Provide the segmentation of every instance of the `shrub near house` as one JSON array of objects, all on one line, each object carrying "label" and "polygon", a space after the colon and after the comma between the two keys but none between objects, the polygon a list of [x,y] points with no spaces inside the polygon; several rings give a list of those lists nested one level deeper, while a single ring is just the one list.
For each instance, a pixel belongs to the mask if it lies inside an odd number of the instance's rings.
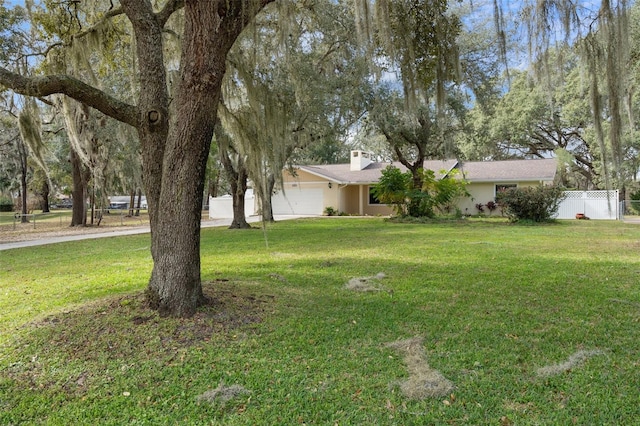
[{"label": "shrub near house", "polygon": [[512,222],[523,220],[527,220],[535,222],[542,222],[551,220],[557,213],[561,202],[565,196],[562,188],[555,186],[543,186],[539,186],[520,188],[510,188],[498,193],[496,196],[497,203],[501,206],[503,213],[507,215]]},{"label": "shrub near house", "polygon": [[373,194],[381,202],[392,206],[395,214],[399,216],[424,217],[434,218],[437,212],[441,213],[446,210],[457,197],[467,195],[465,180],[456,179],[454,171],[450,172],[450,176],[438,180],[432,170],[421,170],[422,188],[414,188],[413,183],[413,178],[410,171],[402,173],[397,167],[389,166],[382,171],[382,175],[378,183],[373,186]]}]

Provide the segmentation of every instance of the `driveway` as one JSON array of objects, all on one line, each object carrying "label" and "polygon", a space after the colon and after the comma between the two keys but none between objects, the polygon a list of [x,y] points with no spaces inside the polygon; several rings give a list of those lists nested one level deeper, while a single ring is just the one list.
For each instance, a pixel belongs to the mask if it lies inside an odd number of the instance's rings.
[{"label": "driveway", "polygon": [[[0,251],[25,247],[29,247],[73,241],[131,235],[150,233],[150,228],[147,226],[128,229],[122,229],[95,233],[55,236],[26,241],[4,243],[0,243]],[[232,221],[231,217],[230,218],[216,219],[204,220],[201,225],[202,228],[215,227],[229,227]],[[275,215],[275,221],[289,220],[308,216],[290,215]],[[246,218],[248,223],[255,223],[261,220],[261,216],[251,216]]]}]

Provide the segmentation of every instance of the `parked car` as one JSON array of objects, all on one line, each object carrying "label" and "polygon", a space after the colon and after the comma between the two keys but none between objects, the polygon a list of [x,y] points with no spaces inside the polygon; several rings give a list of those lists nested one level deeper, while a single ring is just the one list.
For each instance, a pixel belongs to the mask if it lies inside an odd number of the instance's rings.
[{"label": "parked car", "polygon": [[112,202],[111,204],[110,202],[108,209],[124,210],[128,209],[128,203],[120,202]]},{"label": "parked car", "polygon": [[51,208],[58,209],[71,209],[73,205],[72,200],[70,199],[63,199],[58,202],[58,203],[51,205]]}]

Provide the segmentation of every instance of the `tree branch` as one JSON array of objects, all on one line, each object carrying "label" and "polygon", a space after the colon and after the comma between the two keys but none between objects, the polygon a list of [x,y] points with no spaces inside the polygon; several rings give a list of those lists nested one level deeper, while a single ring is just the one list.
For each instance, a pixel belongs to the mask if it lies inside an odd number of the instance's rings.
[{"label": "tree branch", "polygon": [[138,127],[138,111],[136,106],[128,104],[117,99],[98,89],[79,80],[66,75],[58,75],[31,77],[25,77],[0,67],[0,83],[21,95],[37,97],[42,97],[54,94],[63,94],[96,109],[110,117],[134,127]]},{"label": "tree branch", "polygon": [[404,156],[404,155],[398,146],[394,144],[395,145],[392,145],[394,151],[398,159],[398,161],[410,170],[413,170],[414,165],[409,162]]},{"label": "tree branch", "polygon": [[178,10],[184,7],[184,0],[169,0],[165,5],[163,9],[157,13],[156,12],[156,17],[161,27],[163,27],[172,15],[174,13]]},{"label": "tree branch", "polygon": [[78,38],[83,37],[93,31],[95,31],[98,26],[104,22],[116,16],[124,14],[124,11],[122,7],[115,8],[111,8],[101,17],[99,21],[90,27],[77,33],[72,36],[74,38]]}]

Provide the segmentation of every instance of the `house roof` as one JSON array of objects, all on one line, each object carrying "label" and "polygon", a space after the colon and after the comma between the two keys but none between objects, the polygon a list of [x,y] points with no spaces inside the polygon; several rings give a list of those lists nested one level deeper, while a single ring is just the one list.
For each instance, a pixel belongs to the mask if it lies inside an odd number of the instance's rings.
[{"label": "house roof", "polygon": [[[442,161],[434,160],[425,161],[424,168],[436,172],[436,177],[441,178],[445,176],[454,168],[461,170],[466,180],[470,182],[489,182],[534,181],[553,181],[557,168],[556,159],[536,159],[534,160],[518,160],[475,162],[460,162],[456,160],[446,160]],[[397,167],[403,172],[407,170],[405,166],[398,162],[391,163],[373,163],[358,171],[350,171],[350,164],[316,165],[299,166],[299,169],[324,179],[340,184],[373,184],[379,181],[383,169],[390,165]]]},{"label": "house roof", "polygon": [[549,159],[512,160],[502,161],[472,162],[464,162],[458,165],[466,180],[473,182],[486,182],[530,181],[553,181],[555,177],[557,169],[557,162],[555,158]]}]

